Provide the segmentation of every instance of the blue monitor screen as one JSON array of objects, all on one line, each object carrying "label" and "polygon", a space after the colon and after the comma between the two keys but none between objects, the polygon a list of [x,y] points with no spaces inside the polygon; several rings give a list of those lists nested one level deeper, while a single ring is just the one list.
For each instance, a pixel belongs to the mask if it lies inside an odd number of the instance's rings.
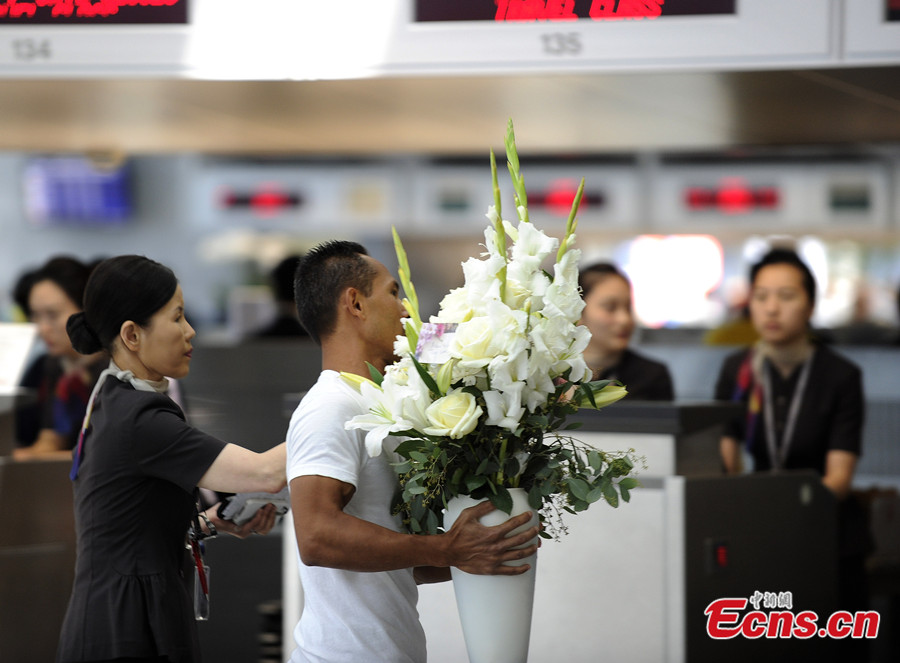
[{"label": "blue monitor screen", "polygon": [[48,156],[31,158],[27,161],[24,171],[24,199],[26,214],[34,224],[43,226],[78,225],[112,225],[125,222],[131,217],[133,209],[130,187],[130,168],[127,162],[111,166],[100,166],[83,156]]}]

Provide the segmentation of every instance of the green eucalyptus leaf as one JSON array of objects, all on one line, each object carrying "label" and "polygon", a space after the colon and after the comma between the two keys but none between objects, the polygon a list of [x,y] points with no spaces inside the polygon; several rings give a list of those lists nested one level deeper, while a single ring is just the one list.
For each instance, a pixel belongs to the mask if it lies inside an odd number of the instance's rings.
[{"label": "green eucalyptus leaf", "polygon": [[590,486],[586,481],[576,478],[570,478],[567,483],[570,491],[573,496],[580,500],[586,500],[587,496],[590,491]]},{"label": "green eucalyptus leaf", "polygon": [[484,458],[478,466],[475,472],[476,474],[481,475],[486,473],[490,464],[490,458]]},{"label": "green eucalyptus leaf", "polygon": [[603,497],[603,490],[599,487],[595,487],[589,491],[586,497],[586,501],[590,504],[595,503]]},{"label": "green eucalyptus leaf", "polygon": [[512,497],[507,489],[501,485],[496,488],[496,493],[490,497],[490,501],[497,509],[503,511],[504,513],[511,514],[513,503]]},{"label": "green eucalyptus leaf", "polygon": [[543,505],[543,497],[541,489],[541,486],[535,483],[528,492],[528,503],[531,508],[535,510],[541,509]]},{"label": "green eucalyptus leaf", "polygon": [[618,507],[618,495],[612,482],[602,482],[601,487],[604,496],[609,504],[614,507]]},{"label": "green eucalyptus leaf", "polygon": [[428,510],[425,521],[425,529],[427,533],[432,534],[436,534],[438,530],[439,524],[437,515],[432,511]]},{"label": "green eucalyptus leaf", "polygon": [[465,483],[467,489],[470,493],[475,490],[483,486],[487,482],[487,478],[482,475],[471,475],[466,477]]},{"label": "green eucalyptus leaf", "polygon": [[399,443],[395,449],[395,453],[405,458],[409,458],[410,451],[417,450],[421,447],[422,443],[420,440],[414,439],[409,439]]},{"label": "green eucalyptus leaf", "polygon": [[460,467],[455,470],[450,481],[451,485],[455,485],[459,484],[462,480],[465,474],[465,468]]}]

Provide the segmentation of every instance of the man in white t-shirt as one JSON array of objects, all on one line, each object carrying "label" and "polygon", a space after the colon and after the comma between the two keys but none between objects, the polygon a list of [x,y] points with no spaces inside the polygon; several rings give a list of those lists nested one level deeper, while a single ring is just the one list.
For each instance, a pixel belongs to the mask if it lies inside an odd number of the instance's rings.
[{"label": "man in white t-shirt", "polygon": [[356,391],[340,378],[340,371],[369,377],[368,362],[380,370],[393,361],[393,344],[406,314],[399,297],[399,286],[386,268],[357,243],[338,241],[323,244],[310,251],[299,266],[295,280],[295,296],[300,321],[322,349],[322,374],[295,411],[289,428],[287,470],[299,558],[300,579],[304,592],[304,611],[293,633],[297,644],[291,663],[345,663],[349,662],[422,663],[426,658],[425,639],[416,608],[417,584],[448,580],[451,565],[473,574],[523,574],[530,566],[507,566],[503,563],[533,555],[537,546],[515,549],[538,535],[536,527],[506,538],[512,530],[527,523],[532,514],[523,514],[494,527],[484,527],[477,520],[494,508],[487,502],[465,511],[447,534],[417,537],[403,531],[400,518],[391,514],[391,503],[400,486],[387,452],[371,459],[365,450],[363,430],[345,431],[345,422],[368,409]]}]

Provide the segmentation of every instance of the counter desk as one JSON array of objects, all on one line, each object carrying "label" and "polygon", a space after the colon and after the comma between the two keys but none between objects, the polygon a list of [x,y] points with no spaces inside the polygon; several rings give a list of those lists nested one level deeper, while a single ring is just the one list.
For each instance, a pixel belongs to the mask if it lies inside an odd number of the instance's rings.
[{"label": "counter desk", "polygon": [[25,394],[16,396],[0,396],[0,507],[3,515],[0,521],[0,660],[21,663],[43,663],[54,660],[60,629],[72,587],[76,554],[72,489],[68,474],[72,462],[65,460],[16,462],[9,456],[14,446],[14,409],[30,397]]}]

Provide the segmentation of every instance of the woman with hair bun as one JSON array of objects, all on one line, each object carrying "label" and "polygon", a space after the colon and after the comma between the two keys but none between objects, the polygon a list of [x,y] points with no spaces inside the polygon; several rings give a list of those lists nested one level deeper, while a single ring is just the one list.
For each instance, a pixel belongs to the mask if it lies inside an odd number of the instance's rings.
[{"label": "woman with hair bun", "polygon": [[74,456],[72,471],[78,541],[75,580],[59,643],[58,663],[114,661],[192,662],[200,660],[194,608],[183,573],[188,530],[200,588],[205,596],[207,588],[199,540],[216,532],[197,507],[197,487],[226,492],[277,492],[285,486],[285,444],[260,454],[210,436],[188,425],[180,408],[166,395],[167,377],[183,378],[189,371],[195,331],[185,319],[183,294],[175,276],[168,268],[143,256],[119,256],[99,263],[86,286],[83,311],[70,317],[67,327],[73,346],[81,353],[93,353],[105,348],[112,360],[93,390]]}]

